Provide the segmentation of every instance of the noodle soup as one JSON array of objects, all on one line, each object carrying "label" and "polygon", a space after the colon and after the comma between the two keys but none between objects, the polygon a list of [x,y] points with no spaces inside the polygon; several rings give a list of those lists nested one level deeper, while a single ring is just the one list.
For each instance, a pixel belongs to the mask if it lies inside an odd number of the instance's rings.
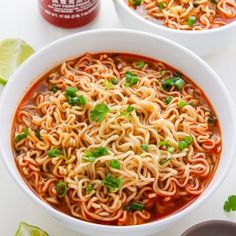
[{"label": "noodle soup", "polygon": [[236,0],[215,0],[197,1],[189,0],[148,0],[126,0],[127,4],[139,14],[145,18],[153,22],[170,28],[182,30],[199,30],[210,29],[220,27],[229,23],[236,19]]},{"label": "noodle soup", "polygon": [[213,108],[201,89],[188,78],[180,72],[162,62],[134,55],[117,53],[104,53],[100,54],[86,54],[76,59],[65,62],[53,69],[41,78],[28,90],[17,109],[14,119],[12,131],[12,145],[16,163],[21,175],[32,190],[42,199],[55,208],[74,217],[90,222],[113,225],[137,225],[160,219],[181,210],[197,198],[204,190],[212,178],[219,162],[222,146],[220,129],[217,118]]}]

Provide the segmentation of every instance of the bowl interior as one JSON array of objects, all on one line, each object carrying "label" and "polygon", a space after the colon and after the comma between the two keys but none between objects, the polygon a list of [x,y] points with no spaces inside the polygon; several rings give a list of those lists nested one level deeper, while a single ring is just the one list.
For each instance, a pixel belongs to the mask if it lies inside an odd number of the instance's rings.
[{"label": "bowl interior", "polygon": [[158,28],[162,29],[163,31],[167,31],[171,33],[184,34],[205,34],[210,32],[219,31],[222,29],[223,29],[233,26],[231,25],[236,25],[236,21],[234,20],[227,24],[220,27],[215,27],[217,28],[203,30],[199,31],[187,30],[179,30],[173,29],[151,21],[151,20],[146,19],[143,16],[136,12],[130,7],[128,5],[126,1],[127,0],[113,0],[113,1],[121,6],[122,6],[123,9],[125,9],[126,13],[131,14],[131,16],[132,16],[139,19],[139,20],[144,22],[148,25],[155,28],[155,27]]},{"label": "bowl interior", "polygon": [[156,231],[159,225],[160,229],[165,226],[191,211],[211,193],[221,183],[231,164],[235,145],[235,133],[234,117],[235,115],[231,99],[224,85],[212,69],[197,56],[181,46],[166,39],[154,36],[150,34],[127,30],[98,30],[96,31],[84,32],[61,39],[49,45],[35,54],[19,68],[9,81],[3,92],[0,102],[0,108],[1,112],[0,121],[1,124],[0,149],[3,159],[10,173],[19,186],[39,204],[45,208],[52,214],[66,222],[72,224],[76,227],[79,223],[87,227],[89,232],[93,227],[97,230],[108,230],[113,227],[94,224],[78,220],[57,211],[43,202],[33,194],[22,179],[16,167],[11,148],[11,134],[12,120],[17,106],[26,90],[38,76],[58,64],[69,58],[77,57],[87,52],[119,52],[136,54],[145,56],[160,60],[168,64],[181,71],[193,80],[205,93],[211,102],[218,116],[221,127],[223,139],[223,150],[219,166],[211,183],[200,197],[188,207],[176,214],[159,221],[137,226],[116,227],[117,231],[114,234],[131,229],[139,229],[146,230],[147,227]]},{"label": "bowl interior", "polygon": [[188,30],[179,30],[173,29],[151,21],[146,19],[141,15],[136,12],[128,6],[125,0],[113,0],[115,6],[119,17],[124,26],[128,26],[130,28],[141,30],[145,32],[149,32],[161,36],[168,38],[183,45],[191,50],[201,56],[206,56],[224,49],[230,46],[233,46],[236,39],[236,20],[230,23],[220,27],[212,29],[198,31]]}]

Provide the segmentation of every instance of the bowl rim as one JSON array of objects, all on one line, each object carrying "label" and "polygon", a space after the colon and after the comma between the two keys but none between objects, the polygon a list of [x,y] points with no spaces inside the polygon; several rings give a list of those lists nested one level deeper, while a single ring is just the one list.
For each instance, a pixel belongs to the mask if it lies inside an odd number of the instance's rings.
[{"label": "bowl rim", "polygon": [[[109,232],[114,229],[117,233],[132,232],[139,230],[143,231],[148,229],[152,229],[159,225],[162,226],[175,222],[179,219],[182,218],[191,212],[204,202],[211,194],[217,190],[225,178],[229,170],[232,166],[233,159],[233,155],[236,149],[236,145],[232,147],[230,154],[230,158],[226,164],[224,171],[218,179],[217,183],[208,190],[205,194],[183,209],[176,213],[162,219],[138,225],[124,226],[104,225],[86,221],[73,217],[54,208],[40,198],[25,184],[24,180],[19,178],[12,167],[8,163],[8,158],[0,136],[0,151],[2,158],[4,164],[17,186],[26,193],[27,196],[29,197],[40,206],[56,218],[64,222],[75,225],[83,225],[84,227],[93,229],[98,231]],[[233,120],[236,120],[236,110],[230,94],[223,82],[213,69],[197,55],[188,49],[177,43],[166,38],[149,33],[135,30],[125,29],[113,29],[108,28],[104,29],[99,29],[80,32],[64,37],[52,42],[37,51],[18,68],[10,78],[0,97],[0,110],[5,108],[4,107],[7,102],[8,89],[16,85],[15,81],[21,82],[16,78],[31,65],[35,58],[39,57],[52,48],[57,47],[62,43],[69,43],[70,40],[75,38],[77,39],[85,35],[92,37],[96,34],[109,34],[116,33],[119,37],[123,34],[133,34],[137,36],[144,36],[148,38],[152,38],[153,40],[162,41],[167,44],[181,49],[183,53],[188,54],[194,60],[198,61],[202,67],[205,67],[215,80],[220,85],[222,92],[225,96],[226,102],[231,108],[231,114],[229,114]],[[232,137],[233,142],[236,143],[236,132]],[[236,131],[236,126],[235,122],[232,125],[232,130]],[[32,78],[32,81],[36,78]]]},{"label": "bowl rim", "polygon": [[181,234],[181,236],[186,236],[190,233],[194,232],[197,229],[203,228],[207,226],[207,227],[209,226],[213,226],[217,224],[223,225],[226,226],[233,226],[236,230],[236,223],[232,221],[226,220],[206,220],[208,221],[204,221],[196,224],[194,225],[193,225]]},{"label": "bowl rim", "polygon": [[236,19],[229,23],[228,23],[225,25],[211,29],[199,30],[194,31],[192,30],[182,30],[174,29],[157,24],[151,21],[146,19],[134,11],[126,4],[125,0],[113,0],[113,2],[115,2],[120,5],[127,14],[139,21],[151,27],[162,31],[166,33],[180,34],[193,35],[202,35],[218,33],[219,32],[229,30],[234,27],[236,27]]}]

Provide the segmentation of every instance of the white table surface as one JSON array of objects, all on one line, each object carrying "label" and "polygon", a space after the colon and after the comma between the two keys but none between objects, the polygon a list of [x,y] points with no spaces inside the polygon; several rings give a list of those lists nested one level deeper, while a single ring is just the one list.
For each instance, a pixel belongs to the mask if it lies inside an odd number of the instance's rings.
[{"label": "white table surface", "polygon": [[[62,29],[53,26],[46,22],[40,15],[37,7],[37,0],[10,0],[6,1],[1,1],[0,12],[0,40],[11,37],[21,38],[33,46],[36,50],[57,39],[70,34],[84,30],[101,28],[118,27],[123,27],[119,21],[111,0],[101,0],[102,2],[100,13],[95,22],[82,28],[70,30]],[[25,221],[39,226],[46,230],[52,236],[81,236],[80,234],[72,231],[64,227],[56,220],[45,212],[25,195],[16,185],[11,178],[1,160],[0,163],[0,236],[14,236],[15,231],[20,221]],[[219,219],[232,220],[236,222],[236,213],[225,214],[223,210],[223,204],[228,195],[232,194],[236,194],[236,161],[232,167],[227,177],[222,185],[203,205],[186,217],[180,220],[173,226],[167,230],[158,234],[158,236],[178,236],[189,227],[199,222],[212,219]],[[236,101],[236,40],[235,45],[231,45],[221,53],[203,59],[210,64],[220,76],[225,83],[231,94],[234,101]]]}]

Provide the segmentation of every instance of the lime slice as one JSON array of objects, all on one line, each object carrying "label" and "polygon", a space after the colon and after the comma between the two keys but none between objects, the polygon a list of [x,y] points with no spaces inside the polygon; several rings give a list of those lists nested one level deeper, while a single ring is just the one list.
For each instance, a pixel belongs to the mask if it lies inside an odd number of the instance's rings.
[{"label": "lime slice", "polygon": [[21,222],[19,226],[15,235],[16,236],[49,236],[46,232],[39,228],[40,227],[30,225],[24,222]]},{"label": "lime slice", "polygon": [[4,85],[8,82],[7,81],[10,76],[20,64],[21,64],[30,56],[34,53],[34,49],[27,44],[23,41],[19,39],[7,39],[1,42],[0,43],[0,84]]}]

